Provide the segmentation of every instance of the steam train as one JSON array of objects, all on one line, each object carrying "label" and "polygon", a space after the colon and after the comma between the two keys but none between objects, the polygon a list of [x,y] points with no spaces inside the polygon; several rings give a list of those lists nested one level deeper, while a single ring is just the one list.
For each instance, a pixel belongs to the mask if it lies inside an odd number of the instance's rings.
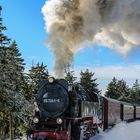
[{"label": "steam train", "polygon": [[27,132],[27,140],[86,140],[88,139],[97,133],[99,128],[105,130],[117,123],[124,121],[130,121],[135,120],[140,118],[140,106],[135,105],[119,101],[104,97],[95,93],[92,93],[92,100],[90,92],[84,90],[82,86],[77,83],[72,84],[67,81],[63,79],[57,79],[50,77],[49,79],[41,82],[39,90],[36,99],[37,106],[33,120],[30,128]]}]

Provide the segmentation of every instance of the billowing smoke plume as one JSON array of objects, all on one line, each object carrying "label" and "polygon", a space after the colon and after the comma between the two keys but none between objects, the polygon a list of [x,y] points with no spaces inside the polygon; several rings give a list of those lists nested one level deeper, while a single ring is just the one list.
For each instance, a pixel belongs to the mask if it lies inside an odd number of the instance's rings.
[{"label": "billowing smoke plume", "polygon": [[88,42],[92,42],[98,44],[104,45],[108,47],[114,48],[120,51],[121,53],[126,54],[135,46],[138,46],[140,43],[140,9],[139,11],[140,5],[140,0],[48,0],[44,6],[42,10],[45,17],[46,25],[46,30],[49,36],[47,42],[49,46],[54,53],[55,57],[55,68],[57,77],[62,77],[66,64],[70,63],[73,59],[73,57],[76,53],[83,45],[83,43]]}]

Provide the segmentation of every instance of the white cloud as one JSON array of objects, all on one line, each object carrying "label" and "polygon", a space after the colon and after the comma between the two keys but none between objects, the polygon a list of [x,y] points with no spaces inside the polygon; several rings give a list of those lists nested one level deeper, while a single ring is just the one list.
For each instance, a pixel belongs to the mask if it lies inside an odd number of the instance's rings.
[{"label": "white cloud", "polygon": [[93,72],[94,70],[96,74],[99,78],[111,78],[115,76],[115,77],[123,79],[129,79],[140,78],[140,74],[139,76],[140,70],[140,65],[131,65],[127,66],[112,66],[100,67],[92,68]]},{"label": "white cloud", "polygon": [[95,76],[98,80],[96,81],[99,83],[99,87],[103,92],[105,91],[108,84],[112,79],[114,77],[116,77],[118,79],[124,79],[127,83],[129,86],[133,86],[132,85],[135,81],[135,79],[139,79],[140,81],[140,65],[130,65],[126,66],[108,66],[100,67],[102,66],[89,67],[79,67],[75,69],[75,74],[78,78],[79,76],[79,74],[82,69],[83,71],[87,69],[88,68],[90,71],[95,72]]}]

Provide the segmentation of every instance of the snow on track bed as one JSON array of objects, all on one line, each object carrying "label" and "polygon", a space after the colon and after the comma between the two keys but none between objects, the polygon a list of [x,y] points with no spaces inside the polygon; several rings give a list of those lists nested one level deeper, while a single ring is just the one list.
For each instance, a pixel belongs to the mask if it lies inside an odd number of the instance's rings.
[{"label": "snow on track bed", "polygon": [[121,123],[117,125],[112,129],[110,131],[101,133],[102,134],[97,135],[90,139],[91,140],[140,140],[140,121],[138,121],[131,123],[127,124],[125,123]]}]

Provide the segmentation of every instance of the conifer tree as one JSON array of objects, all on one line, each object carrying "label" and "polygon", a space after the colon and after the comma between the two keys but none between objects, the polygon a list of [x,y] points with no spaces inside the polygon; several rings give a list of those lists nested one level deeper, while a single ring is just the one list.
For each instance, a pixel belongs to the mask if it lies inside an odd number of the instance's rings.
[{"label": "conifer tree", "polygon": [[5,70],[7,62],[6,57],[6,50],[10,43],[10,40],[3,32],[7,29],[6,26],[3,25],[3,20],[1,16],[2,8],[0,5],[0,135],[1,139],[5,139],[5,129],[7,126],[7,120],[6,122],[7,117],[7,113],[9,109],[7,106],[8,104],[8,97],[5,93],[7,90],[7,84],[8,84],[6,80],[6,75]]},{"label": "conifer tree", "polygon": [[126,101],[128,101],[129,94],[130,92],[129,93],[129,88],[125,81],[122,79],[123,80],[118,80],[114,77],[110,83],[108,85],[107,90],[105,96],[115,99]]},{"label": "conifer tree", "polygon": [[131,89],[130,90],[130,94],[129,98],[131,102],[137,103],[140,104],[140,85],[138,81],[138,80],[137,78]]},{"label": "conifer tree", "polygon": [[107,90],[106,92],[105,95],[106,96],[110,98],[117,99],[120,97],[120,93],[117,92],[117,84],[118,82],[116,78],[114,76],[112,80],[108,85]]},{"label": "conifer tree", "polygon": [[119,80],[117,84],[117,91],[119,95],[120,93],[120,97],[117,99],[125,101],[129,101],[128,96],[129,98],[130,90],[127,84],[126,85],[126,80],[125,82],[122,78],[122,80]]},{"label": "conifer tree", "polygon": [[27,73],[28,78],[28,82],[31,95],[32,94],[37,94],[37,93],[39,86],[40,82],[45,79],[48,79],[49,75],[47,68],[47,66],[42,63],[42,64],[37,63],[36,66],[32,66],[30,70],[29,71],[28,75]]},{"label": "conifer tree", "polygon": [[88,92],[91,99],[94,100],[95,100],[95,97],[94,93],[95,93],[99,94],[100,92],[98,88],[98,83],[97,85],[96,80],[98,79],[94,78],[94,74],[96,73],[90,72],[89,71],[87,68],[86,71],[83,72],[82,70],[80,74],[81,75],[80,80],[80,84],[84,87],[85,91],[87,91]]},{"label": "conifer tree", "polygon": [[[4,111],[5,110],[7,110],[9,117],[9,126],[14,127],[14,122],[15,118],[19,117],[19,113],[21,112],[21,109],[24,105],[24,97],[22,88],[23,78],[23,69],[24,71],[23,62],[23,58],[22,60],[21,55],[19,52],[15,42],[13,42],[9,47],[5,48],[5,55],[4,62],[6,62],[2,64],[3,66],[3,81],[2,83],[3,87],[3,91],[2,96],[3,94],[4,98],[2,98],[6,100],[5,105]],[[13,139],[13,128],[11,128],[10,131],[10,139]]]},{"label": "conifer tree", "polygon": [[[3,22],[2,18],[0,16],[0,115],[0,133],[2,140],[5,139],[6,139],[6,133],[9,132],[10,140],[13,140],[13,132],[14,120],[20,118],[20,117],[23,118],[23,114],[25,114],[26,113],[21,111],[23,111],[23,106],[25,106],[25,99],[22,93],[23,93],[22,85],[23,79],[24,64],[21,55],[18,50],[17,45],[15,41],[11,42],[11,40],[3,33],[7,28],[3,25],[2,21]],[[10,127],[8,130],[8,126]]]}]

